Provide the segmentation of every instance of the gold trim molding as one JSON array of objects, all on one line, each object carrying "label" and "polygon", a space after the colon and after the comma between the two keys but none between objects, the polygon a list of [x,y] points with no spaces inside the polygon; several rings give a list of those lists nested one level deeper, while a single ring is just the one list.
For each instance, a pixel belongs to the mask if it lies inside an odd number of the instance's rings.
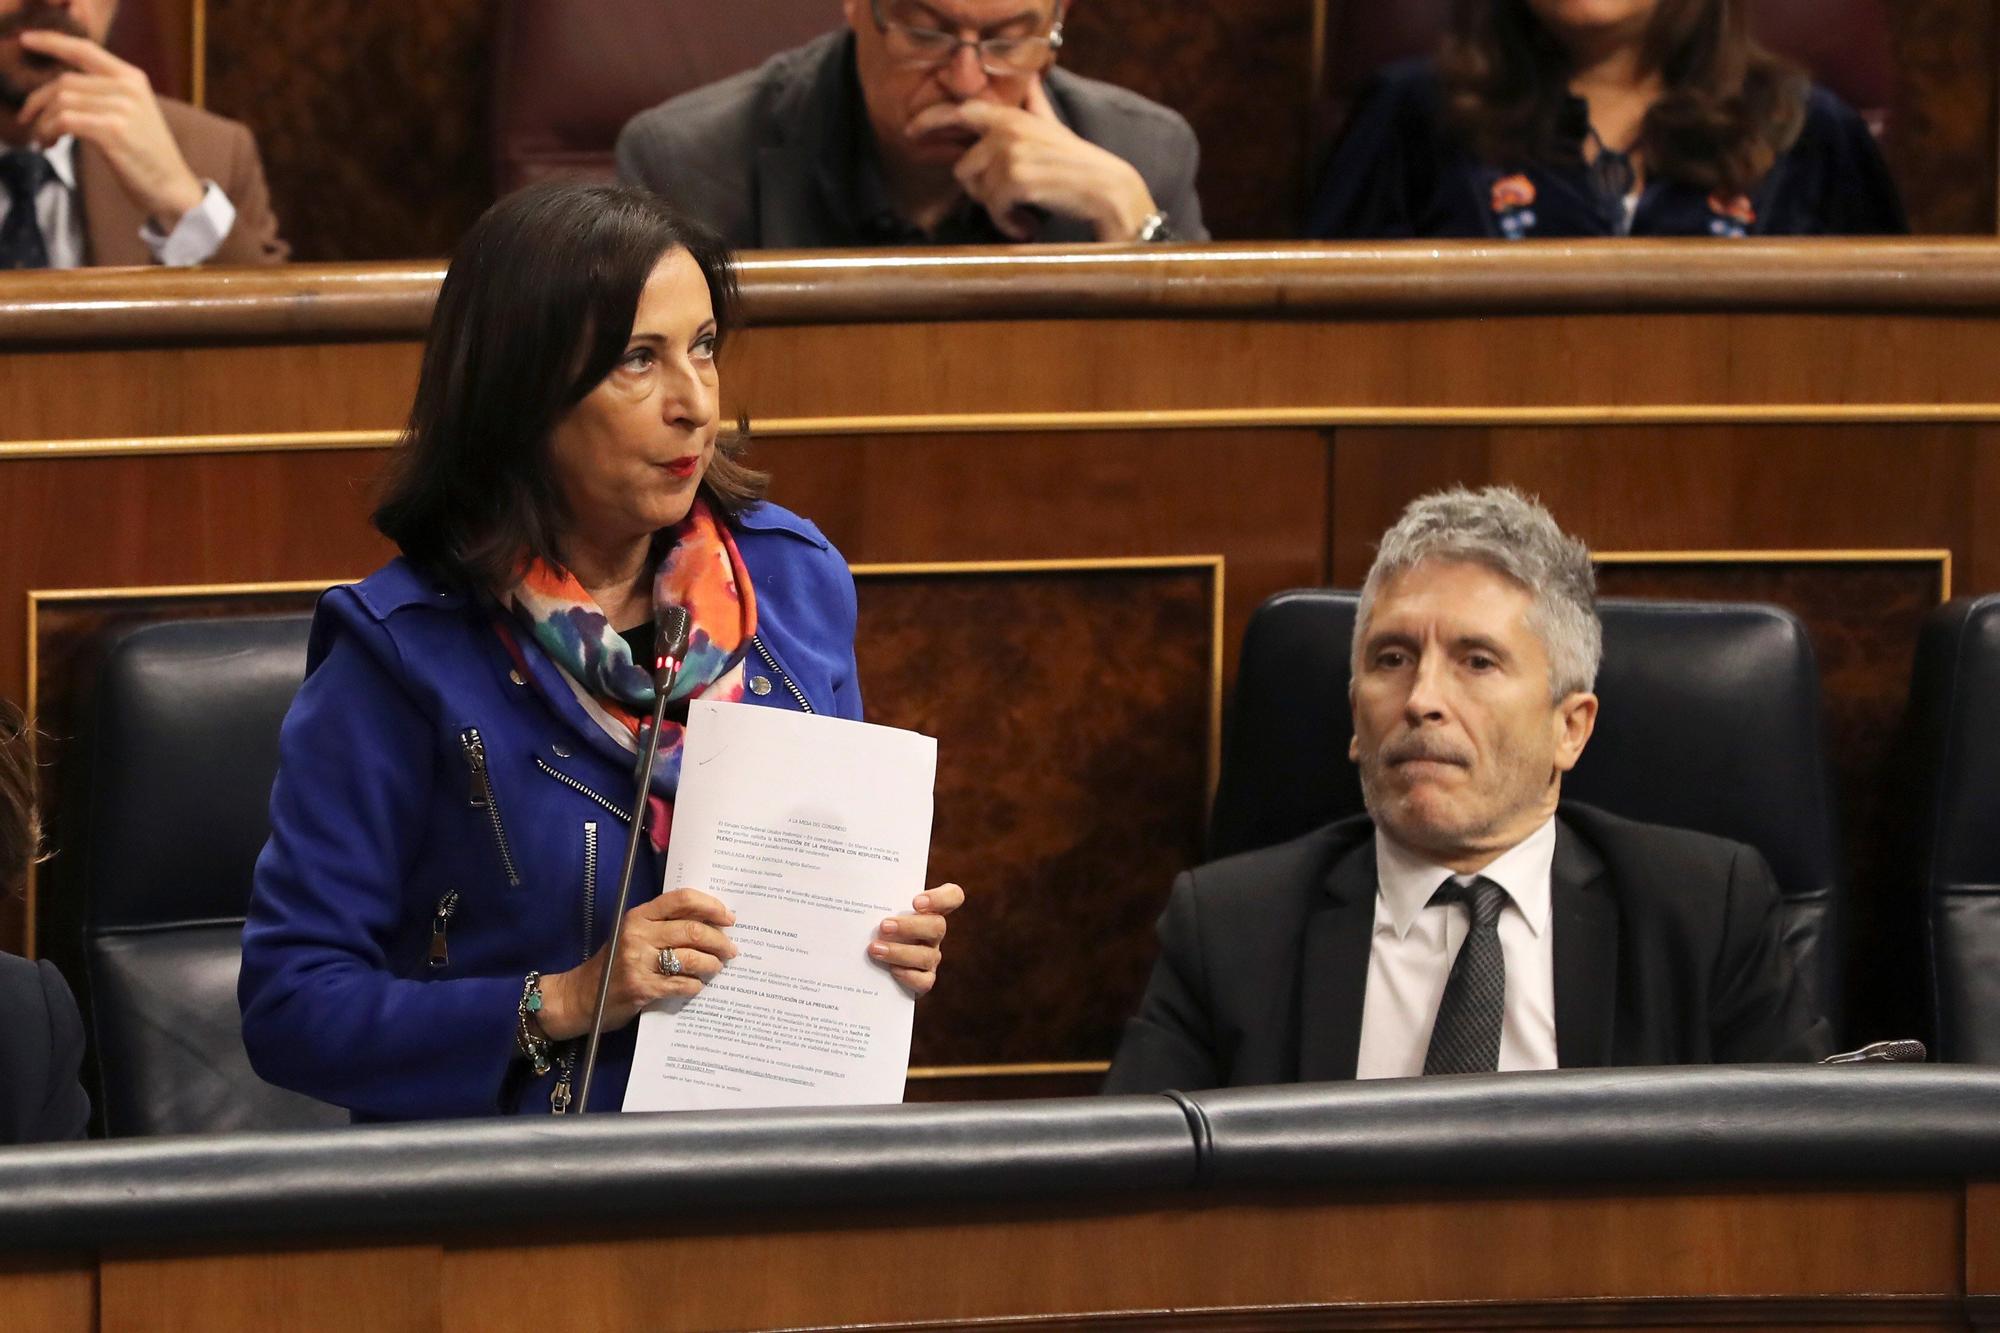
[{"label": "gold trim molding", "polygon": [[192,0],[191,10],[190,57],[190,101],[194,106],[204,108],[207,104],[207,37],[208,27],[207,0]]},{"label": "gold trim molding", "polygon": [[285,432],[4,441],[0,441],[0,460],[30,458],[85,458],[142,455],[162,456],[188,454],[263,453],[381,449],[393,446],[401,434],[399,430]]},{"label": "gold trim molding", "polygon": [[2000,424],[2000,402],[1952,404],[1686,404],[1417,407],[1308,406],[1304,407],[1078,411],[752,418],[752,437],[936,432],[1073,431],[1185,428],[1440,426],[1578,426],[1748,424]]},{"label": "gold trim molding", "polygon": [[978,1064],[939,1066],[911,1066],[905,1076],[911,1081],[940,1081],[958,1079],[1100,1075],[1109,1071],[1109,1061],[1085,1061],[1011,1064]]},{"label": "gold trim molding", "polygon": [[1683,549],[1601,551],[1592,553],[1593,563],[1609,565],[1720,564],[1934,564],[1939,568],[1940,603],[1951,600],[1953,581],[1953,555],[1948,548],[1900,548],[1866,549],[1831,548],[1827,549]]},{"label": "gold trim molding", "polygon": [[[1550,427],[1672,425],[2000,424],[2000,403],[1907,404],[1641,405],[1402,407],[1310,406],[1306,407],[911,414],[752,418],[752,438],[884,434],[1050,432],[1185,429],[1428,427]],[[401,437],[400,428],[364,430],[202,434],[0,441],[0,461],[11,459],[388,449]]]}]

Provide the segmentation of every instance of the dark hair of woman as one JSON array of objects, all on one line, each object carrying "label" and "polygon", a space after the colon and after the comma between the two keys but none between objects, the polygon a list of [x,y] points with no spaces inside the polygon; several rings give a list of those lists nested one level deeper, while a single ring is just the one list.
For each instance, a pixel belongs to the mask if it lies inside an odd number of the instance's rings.
[{"label": "dark hair of woman", "polygon": [[[1794,142],[1804,122],[1808,78],[1801,69],[1763,49],[1751,34],[1745,0],[1661,0],[1646,38],[1645,64],[1660,73],[1665,90],[1644,119],[1637,145],[1649,174],[1725,194],[1747,193]],[[1565,138],[1564,112],[1569,96],[1569,55],[1536,18],[1525,0],[1455,0],[1452,28],[1440,58],[1449,121],[1480,157],[1493,165],[1575,159],[1575,137]]]},{"label": "dark hair of woman", "polygon": [[40,858],[42,844],[37,809],[37,785],[28,730],[20,710],[10,701],[0,698],[0,895],[18,891],[31,864]]},{"label": "dark hair of woman", "polygon": [[[643,287],[660,259],[676,250],[687,250],[706,278],[720,338],[732,327],[736,301],[734,262],[725,244],[653,193],[623,187],[552,182],[526,188],[490,209],[466,234],[447,272],[434,310],[409,423],[393,456],[373,523],[418,565],[474,587],[505,587],[526,555],[561,563],[558,538],[568,519],[545,448],[555,424],[615,368],[625,352]],[[769,478],[744,464],[745,432],[723,429],[700,487],[711,503],[729,517],[762,498]]]}]

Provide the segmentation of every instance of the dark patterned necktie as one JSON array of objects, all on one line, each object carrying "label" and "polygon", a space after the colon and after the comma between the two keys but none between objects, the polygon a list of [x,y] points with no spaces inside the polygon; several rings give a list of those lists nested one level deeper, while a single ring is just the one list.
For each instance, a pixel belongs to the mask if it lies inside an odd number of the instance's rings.
[{"label": "dark patterned necktie", "polygon": [[4,221],[0,223],[0,269],[48,268],[49,263],[47,245],[37,217],[36,200],[41,187],[53,176],[53,170],[43,153],[18,148],[0,155],[0,184],[4,184],[9,200],[9,209]]},{"label": "dark patterned necktie", "polygon": [[1482,876],[1466,886],[1448,879],[1431,898],[1432,905],[1459,903],[1468,907],[1472,925],[1455,959],[1445,987],[1424,1064],[1425,1075],[1494,1072],[1498,1066],[1505,1002],[1505,967],[1496,925],[1506,901],[1505,889]]}]

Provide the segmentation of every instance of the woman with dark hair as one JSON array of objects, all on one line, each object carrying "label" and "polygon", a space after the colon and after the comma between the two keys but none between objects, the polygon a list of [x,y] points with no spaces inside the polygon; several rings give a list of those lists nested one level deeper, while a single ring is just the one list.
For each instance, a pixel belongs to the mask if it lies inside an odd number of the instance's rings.
[{"label": "woman with dark hair", "polygon": [[1883,234],[1908,231],[1898,195],[1868,127],[1851,108],[1753,40],[1747,0],[1455,0],[1451,30],[1439,58],[1390,67],[1364,93],[1324,174],[1309,215],[1308,234],[1324,238]]},{"label": "woman with dark hair", "polygon": [[[663,893],[627,912],[615,959],[607,948],[642,733],[652,711],[655,610],[686,607],[694,629],[668,708],[698,697],[860,718],[853,646],[856,596],[845,562],[812,524],[762,499],[765,478],[742,462],[740,438],[719,422],[716,356],[733,316],[732,260],[720,243],[647,192],[559,183],[535,187],[495,204],[468,232],[440,290],[411,417],[375,519],[404,555],[359,584],[325,594],[310,639],[307,678],[284,724],[269,841],[257,864],[239,987],[246,1047],[261,1076],[373,1120],[570,1110],[581,1079],[576,1066],[603,978],[611,973],[605,1037],[589,1110],[617,1109],[629,1074],[636,1015],[655,999],[694,994],[736,954],[727,906],[694,887]],[[934,984],[946,919],[964,895],[944,884],[856,944],[918,996]],[[678,780],[682,727],[663,726],[636,882],[659,885]]]},{"label": "woman with dark hair", "polygon": [[[0,1144],[74,1139],[83,1136],[89,1115],[89,1100],[78,1079],[84,1042],[79,1011],[70,990],[53,965],[0,953],[0,1007],[9,1017],[0,1028]],[[13,703],[0,699],[0,891],[16,892],[41,847],[33,763],[23,718]]]}]

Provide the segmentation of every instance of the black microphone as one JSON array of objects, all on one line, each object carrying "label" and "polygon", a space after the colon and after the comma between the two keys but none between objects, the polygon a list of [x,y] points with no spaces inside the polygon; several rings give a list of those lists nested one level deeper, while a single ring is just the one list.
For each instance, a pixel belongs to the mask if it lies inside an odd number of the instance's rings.
[{"label": "black microphone", "polygon": [[692,614],[683,606],[673,605],[657,610],[655,621],[656,657],[653,674],[656,692],[664,694],[670,690],[684,664],[684,658],[689,647],[692,629]]},{"label": "black microphone", "polygon": [[652,673],[656,699],[647,734],[633,802],[627,849],[619,879],[619,889],[606,950],[606,962],[587,1042],[576,1109],[578,1114],[586,1113],[605,1018],[612,972],[630,892],[630,884],[645,824],[651,776],[656,763],[660,735],[670,690],[680,674],[691,638],[692,616],[685,607],[674,605],[655,610],[655,661]]},{"label": "black microphone", "polygon": [[1927,1060],[1927,1049],[1922,1042],[1912,1039],[1900,1039],[1875,1042],[1855,1050],[1831,1055],[1818,1063],[1829,1065],[1868,1063],[1921,1063]]}]

